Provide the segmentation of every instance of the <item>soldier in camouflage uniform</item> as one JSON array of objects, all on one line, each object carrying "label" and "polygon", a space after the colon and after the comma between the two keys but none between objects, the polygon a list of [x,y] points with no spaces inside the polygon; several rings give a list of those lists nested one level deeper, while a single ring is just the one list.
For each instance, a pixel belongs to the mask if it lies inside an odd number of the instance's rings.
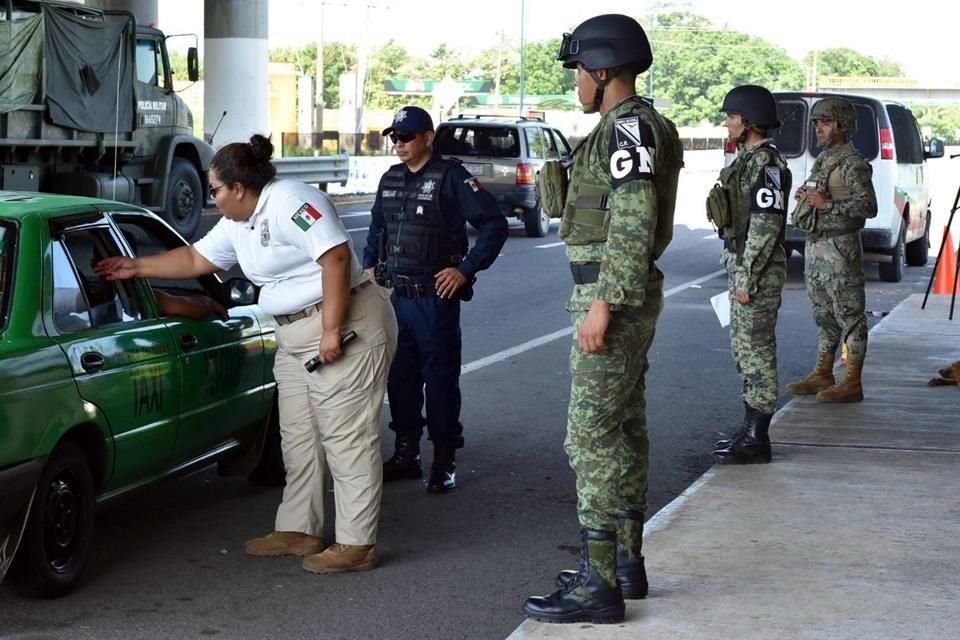
[{"label": "soldier in camouflage uniform", "polygon": [[548,596],[527,598],[523,612],[539,621],[613,623],[624,619],[624,598],[645,598],[647,582],[641,549],[647,485],[649,445],[645,415],[645,376],[656,324],[663,305],[663,275],[654,263],[671,240],[678,174],[682,165],[682,148],[675,127],[635,92],[636,76],[650,67],[653,58],[645,32],[633,18],[620,15],[602,15],[585,21],[563,39],[559,58],[567,68],[576,68],[576,86],[586,113],[600,112],[600,122],[576,150],[565,198],[560,233],[565,242],[575,285],[568,306],[575,331],[570,360],[572,382],[565,447],[576,476],[582,547],[579,571],[564,571],[556,578],[560,589]]},{"label": "soldier in camouflage uniform", "polygon": [[[807,232],[805,247],[805,280],[818,328],[818,358],[814,371],[805,378],[787,385],[787,390],[794,395],[815,395],[819,402],[858,402],[863,400],[861,377],[866,351],[868,330],[865,312],[865,291],[860,232],[868,218],[876,216],[878,211],[871,166],[852,146],[850,139],[856,129],[856,110],[849,101],[839,98],[824,98],[814,105],[811,115],[819,146],[824,149],[817,158],[807,181],[794,195],[798,203],[793,213],[795,226]],[[846,375],[842,382],[836,383],[833,373],[835,353],[842,341],[849,349]]]},{"label": "soldier in camouflage uniform", "polygon": [[717,443],[712,455],[721,464],[767,463],[772,459],[768,430],[777,405],[778,385],[775,330],[786,276],[786,256],[783,246],[786,221],[785,195],[790,193],[791,175],[786,163],[768,136],[769,131],[779,126],[775,98],[766,88],[754,85],[735,87],[726,95],[721,110],[727,113],[726,124],[731,140],[737,142],[740,152],[734,163],[723,170],[707,201],[708,216],[717,226],[724,243],[723,261],[728,272],[731,350],[737,369],[741,376],[745,417],[740,431],[730,438]]}]

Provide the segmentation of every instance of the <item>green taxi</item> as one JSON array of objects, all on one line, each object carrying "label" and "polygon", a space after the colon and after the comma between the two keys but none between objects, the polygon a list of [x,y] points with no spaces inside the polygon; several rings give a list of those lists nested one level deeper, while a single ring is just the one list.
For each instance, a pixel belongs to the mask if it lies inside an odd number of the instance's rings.
[{"label": "green taxi", "polygon": [[[245,474],[268,485],[282,483],[283,470],[276,415],[276,387],[272,372],[276,348],[274,320],[256,307],[254,285],[238,277],[225,284],[215,275],[180,281],[145,279],[112,282],[99,279],[92,265],[106,256],[147,255],[184,245],[184,240],[156,215],[128,204],[79,197],[0,192],[0,576],[26,595],[52,597],[63,595],[75,586],[92,555],[96,504],[158,480],[217,462],[222,474]],[[157,298],[167,296],[208,296],[228,308],[228,319],[164,316]]]}]

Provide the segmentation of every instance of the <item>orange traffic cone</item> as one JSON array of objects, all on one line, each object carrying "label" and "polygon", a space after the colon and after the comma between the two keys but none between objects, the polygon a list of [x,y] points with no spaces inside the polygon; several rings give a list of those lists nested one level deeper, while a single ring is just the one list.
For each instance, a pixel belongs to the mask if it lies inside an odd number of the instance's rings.
[{"label": "orange traffic cone", "polygon": [[933,294],[942,294],[949,295],[954,292],[957,284],[955,280],[956,276],[957,257],[949,229],[947,231],[944,241],[945,245],[942,249],[941,258],[937,266],[933,290]]}]

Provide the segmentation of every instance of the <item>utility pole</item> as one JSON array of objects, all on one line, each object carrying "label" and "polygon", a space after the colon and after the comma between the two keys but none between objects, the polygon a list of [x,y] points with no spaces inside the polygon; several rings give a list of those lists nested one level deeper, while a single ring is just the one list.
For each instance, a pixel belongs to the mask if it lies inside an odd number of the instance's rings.
[{"label": "utility pole", "polygon": [[520,29],[521,33],[520,40],[520,68],[519,91],[519,115],[523,116],[525,88],[525,0],[521,0],[521,6]]},{"label": "utility pole", "polygon": [[322,149],[323,141],[324,89],[323,91],[324,79],[324,7],[326,3],[321,1],[319,4],[320,8],[319,41],[317,42],[315,92],[314,133],[320,135],[319,141],[319,145]]}]

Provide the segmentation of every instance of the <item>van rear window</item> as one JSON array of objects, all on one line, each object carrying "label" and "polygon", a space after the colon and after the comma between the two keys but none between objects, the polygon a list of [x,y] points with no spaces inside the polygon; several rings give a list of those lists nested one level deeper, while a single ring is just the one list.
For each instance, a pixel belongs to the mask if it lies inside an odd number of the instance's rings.
[{"label": "van rear window", "polygon": [[[866,160],[871,161],[877,157],[879,152],[879,134],[877,116],[873,107],[868,104],[854,103],[857,115],[857,130],[853,137],[853,146]],[[812,124],[807,124],[810,154],[817,157],[821,150],[817,147],[815,133]]]},{"label": "van rear window", "polygon": [[455,125],[441,127],[436,136],[436,147],[439,153],[443,154],[503,158],[520,158],[520,144],[517,129],[510,127]]},{"label": "van rear window", "polygon": [[4,330],[9,313],[9,306],[12,299],[14,257],[14,242],[16,230],[12,224],[0,223],[0,331]]}]

